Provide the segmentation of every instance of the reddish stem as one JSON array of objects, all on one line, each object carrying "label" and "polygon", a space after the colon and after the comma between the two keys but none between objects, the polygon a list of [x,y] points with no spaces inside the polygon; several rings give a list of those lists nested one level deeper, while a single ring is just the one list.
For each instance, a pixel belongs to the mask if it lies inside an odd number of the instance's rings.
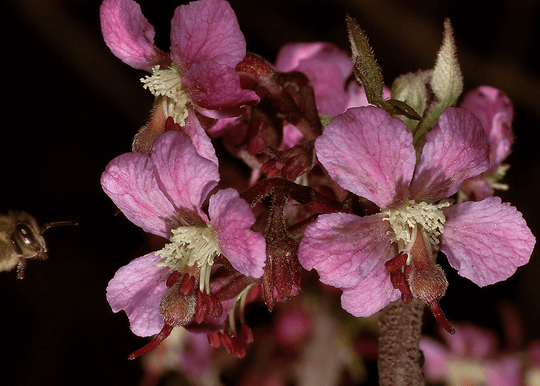
[{"label": "reddish stem", "polygon": [[174,326],[165,324],[161,331],[146,345],[140,349],[133,352],[128,356],[128,360],[133,360],[140,356],[149,352],[154,349],[166,339],[170,334]]}]

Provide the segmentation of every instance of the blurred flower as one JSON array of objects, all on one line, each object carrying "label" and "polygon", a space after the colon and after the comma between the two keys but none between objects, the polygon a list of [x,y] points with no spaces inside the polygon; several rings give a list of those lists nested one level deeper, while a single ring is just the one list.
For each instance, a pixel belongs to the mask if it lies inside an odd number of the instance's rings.
[{"label": "blurred flower", "polygon": [[430,382],[442,382],[447,385],[453,386],[474,385],[497,386],[505,386],[520,385],[521,375],[521,366],[518,355],[504,355],[496,351],[497,345],[495,337],[490,333],[470,325],[460,325],[454,335],[441,334],[446,342],[446,347],[430,338],[421,338],[420,347],[424,354],[425,362],[423,368],[424,373]]},{"label": "blurred flower", "polygon": [[493,196],[494,189],[507,190],[508,186],[499,182],[504,176],[509,166],[501,163],[509,155],[511,146],[513,141],[512,127],[512,122],[514,113],[512,104],[509,98],[501,91],[495,88],[488,86],[481,86],[467,93],[464,98],[461,107],[470,111],[476,115],[482,123],[485,132],[487,136],[490,148],[490,164],[488,170],[479,175],[468,179],[463,182],[460,188],[460,192],[469,199],[479,201],[488,197]]}]

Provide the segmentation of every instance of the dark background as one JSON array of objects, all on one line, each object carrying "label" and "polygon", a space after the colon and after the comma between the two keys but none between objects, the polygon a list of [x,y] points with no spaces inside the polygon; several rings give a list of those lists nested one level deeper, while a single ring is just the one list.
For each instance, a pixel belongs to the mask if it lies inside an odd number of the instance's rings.
[{"label": "dark background", "polygon": [[[130,150],[131,137],[146,120],[153,98],[138,83],[143,73],[123,64],[111,54],[101,39],[98,0],[11,0],[0,3],[2,50],[2,114],[0,150],[0,213],[15,208],[30,211],[41,223],[59,220],[78,220],[80,226],[51,229],[47,234],[50,253],[47,262],[29,262],[25,281],[17,280],[14,272],[0,273],[0,382],[4,385],[136,385],[142,373],[137,362],[126,361],[126,355],[146,342],[130,332],[125,314],[113,315],[105,298],[105,287],[118,268],[142,253],[141,231],[121,216],[114,217],[115,206],[101,190],[98,178],[113,157]],[[499,194],[522,212],[534,234],[540,234],[537,204],[540,162],[537,141],[540,126],[539,3],[530,1],[352,1],[342,0],[260,1],[230,0],[247,40],[247,48],[273,61],[282,44],[299,41],[329,41],[348,51],[344,14],[349,13],[366,30],[388,85],[399,74],[432,67],[441,41],[444,17],[451,17],[467,90],[487,83],[504,90],[515,104],[514,128],[516,139],[506,180],[511,190]],[[513,304],[521,315],[527,342],[540,338],[540,264],[536,252],[529,263],[507,281],[482,289],[456,275],[446,263],[450,286],[442,304],[448,318],[455,321],[470,321],[501,332],[500,304]],[[140,1],[145,15],[156,28],[156,44],[167,51],[170,22],[177,0]],[[428,330],[434,321],[427,317]]]}]

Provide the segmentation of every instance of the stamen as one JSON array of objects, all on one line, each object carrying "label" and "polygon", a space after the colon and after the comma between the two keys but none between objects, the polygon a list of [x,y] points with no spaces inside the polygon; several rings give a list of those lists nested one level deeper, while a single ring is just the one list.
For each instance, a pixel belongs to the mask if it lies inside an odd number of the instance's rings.
[{"label": "stamen", "polygon": [[411,236],[411,230],[419,226],[424,230],[429,237],[432,243],[438,244],[438,236],[444,232],[444,224],[446,220],[442,208],[449,206],[449,203],[431,204],[424,202],[417,202],[410,200],[397,207],[389,209],[383,213],[387,216],[383,219],[389,222],[394,232],[393,241],[399,244],[400,242],[408,244],[412,241],[412,237],[414,237],[414,232]]},{"label": "stamen", "polygon": [[143,84],[143,88],[148,89],[155,97],[163,97],[162,104],[163,109],[167,112],[167,116],[172,116],[175,122],[181,126],[185,126],[185,120],[188,114],[187,104],[190,102],[189,97],[182,85],[182,75],[177,67],[173,64],[169,68],[161,69],[159,65],[152,68],[152,75],[148,75],[140,79]]},{"label": "stamen", "polygon": [[173,286],[174,284],[180,280],[182,280],[182,273],[177,271],[173,271],[168,277],[166,281],[166,286],[169,288]]},{"label": "stamen", "polygon": [[[172,230],[173,234],[168,244],[162,249],[156,253],[164,259],[157,265],[160,267],[167,267],[174,271],[184,272],[190,271],[194,276],[198,270],[199,278],[199,290],[210,294],[210,280],[211,268],[214,262],[215,257],[221,253],[220,247],[214,231],[211,227],[205,225],[203,226],[183,226]],[[184,294],[191,291],[194,280],[191,275],[189,282],[184,284],[186,277],[184,276],[180,289]]]},{"label": "stamen", "polygon": [[385,267],[388,272],[392,272],[395,271],[400,268],[406,263],[407,257],[408,257],[406,253],[400,252],[399,254],[390,260],[385,263]]},{"label": "stamen", "polygon": [[218,348],[221,344],[220,342],[219,333],[208,333],[207,336],[210,346],[214,348]]},{"label": "stamen", "polygon": [[223,313],[223,307],[220,301],[216,298],[214,294],[207,294],[203,292],[196,290],[196,297],[195,314],[194,319],[196,323],[200,324],[210,315],[218,319]]},{"label": "stamen", "polygon": [[207,305],[205,301],[205,297],[204,293],[200,291],[196,291],[196,299],[197,304],[196,305],[195,317],[195,321],[198,325],[199,324],[206,318],[207,312]]},{"label": "stamen", "polygon": [[179,285],[178,289],[179,293],[186,295],[192,291],[195,285],[196,280],[194,276],[192,276],[187,273],[185,273],[180,284]]}]

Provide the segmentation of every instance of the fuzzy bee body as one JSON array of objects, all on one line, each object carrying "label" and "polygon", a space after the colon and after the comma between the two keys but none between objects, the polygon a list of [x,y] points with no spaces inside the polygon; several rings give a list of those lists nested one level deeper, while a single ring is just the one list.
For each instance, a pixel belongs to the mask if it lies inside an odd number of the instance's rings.
[{"label": "fuzzy bee body", "polygon": [[17,267],[17,276],[20,280],[24,278],[24,271],[26,264],[29,259],[44,260],[47,258],[47,249],[46,242],[42,234],[46,230],[52,227],[64,225],[76,225],[76,223],[70,221],[47,223],[41,228],[35,218],[27,212],[10,210],[7,215],[0,214],[0,271],[8,271]]}]

